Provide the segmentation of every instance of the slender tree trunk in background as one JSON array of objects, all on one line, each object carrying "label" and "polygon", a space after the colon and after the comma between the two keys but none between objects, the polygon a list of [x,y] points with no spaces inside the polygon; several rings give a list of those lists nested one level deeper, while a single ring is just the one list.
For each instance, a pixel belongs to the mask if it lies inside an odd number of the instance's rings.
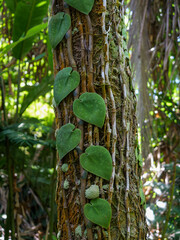
[{"label": "slender tree trunk in background", "polygon": [[[7,218],[5,228],[5,240],[9,240],[9,236],[11,236],[11,239],[14,240],[15,238],[15,231],[14,212],[14,208],[13,193],[14,195],[13,186],[14,168],[14,163],[10,156],[10,143],[8,138],[6,136],[6,160],[8,175],[8,185],[9,191],[8,196],[8,200],[6,214],[7,212]],[[2,107],[3,111],[2,124],[5,126],[7,126],[8,122],[7,121],[6,111],[5,100],[5,95],[4,82],[2,77],[0,77],[0,84],[2,95]],[[11,234],[10,232],[11,230]]]},{"label": "slender tree trunk in background", "polygon": [[[14,200],[13,196],[14,192],[13,187],[14,167],[13,159],[11,158],[10,153],[10,145],[9,140],[10,139],[6,138],[6,159],[7,161],[8,177],[9,191],[8,196],[7,213],[7,220],[5,230],[5,240],[7,239],[8,240],[10,235],[11,237],[11,239],[14,240],[15,238],[15,230],[14,213]],[[10,232],[11,230],[11,234]]]},{"label": "slender tree trunk in background", "polygon": [[[135,114],[136,108],[136,99],[133,87],[129,62],[127,55],[126,40],[124,24],[123,0],[96,0],[92,12],[87,16],[70,7],[64,6],[63,0],[55,0],[52,7],[52,13],[65,12],[71,15],[71,28],[66,35],[66,39],[63,40],[54,51],[54,71],[56,75],[59,70],[70,66],[81,74],[81,82],[79,88],[65,99],[56,110],[56,123],[58,128],[67,123],[71,123],[81,130],[82,134],[82,139],[79,146],[83,152],[89,145],[100,145],[106,147],[110,152],[112,156],[113,168],[112,176],[110,182],[88,173],[87,177],[84,176],[84,172],[79,163],[79,153],[75,150],[70,152],[63,160],[58,162],[58,171],[56,196],[58,223],[57,223],[59,239],[92,239],[110,239],[114,240],[123,239],[146,239],[146,235],[147,229],[144,216],[145,212],[139,195],[141,169],[135,156],[137,123]],[[72,110],[72,106],[74,99],[78,98],[83,92],[95,92],[102,96],[105,101],[107,107],[105,123],[102,129],[81,121],[78,122]],[[83,212],[83,207],[87,200],[85,197],[85,189],[93,184],[97,184],[100,188],[100,197],[108,200],[111,205],[112,211],[112,219],[108,231],[94,224],[91,226],[85,218]],[[69,167],[67,173],[62,172],[61,167],[62,163],[68,163]],[[63,184],[66,178],[69,182],[69,189],[65,190]],[[79,226],[81,227],[82,236],[74,230]],[[110,186],[106,189],[107,183]]]}]

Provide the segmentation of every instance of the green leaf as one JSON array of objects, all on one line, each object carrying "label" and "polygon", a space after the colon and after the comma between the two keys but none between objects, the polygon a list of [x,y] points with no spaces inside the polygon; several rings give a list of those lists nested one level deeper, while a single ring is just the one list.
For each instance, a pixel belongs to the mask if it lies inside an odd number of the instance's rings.
[{"label": "green leaf", "polygon": [[91,146],[86,149],[85,153],[81,154],[80,158],[80,162],[83,168],[89,172],[93,173],[94,174],[107,180],[110,180],[112,173],[112,159],[110,154],[108,150],[105,148],[101,146]]},{"label": "green leaf", "polygon": [[145,196],[143,190],[143,184],[141,179],[140,182],[139,192],[141,200],[141,205],[145,204],[146,201]]},{"label": "green leaf", "polygon": [[53,54],[51,45],[49,39],[49,35],[47,35],[47,45],[48,59],[48,63],[51,70],[53,71]]},{"label": "green leaf", "polygon": [[0,56],[1,57],[5,54],[9,52],[9,51],[15,47],[20,43],[25,40],[37,34],[42,30],[43,30],[47,27],[47,23],[43,23],[31,28],[32,29],[29,29],[25,37],[18,38],[20,39],[18,40],[17,41],[12,43],[13,44],[8,45],[1,51]]},{"label": "green leaf", "polygon": [[72,124],[69,123],[63,126],[58,130],[57,129],[56,142],[57,148],[59,155],[60,159],[62,159],[66,154],[72,150],[80,143],[81,137],[81,132],[79,129],[75,129],[75,126]]},{"label": "green leaf", "polygon": [[70,28],[71,24],[71,19],[69,15],[64,13],[65,12],[59,12],[59,13],[51,17],[50,22],[49,20],[48,30],[49,38],[52,48],[55,48],[62,40],[69,28]]},{"label": "green leaf", "polygon": [[18,131],[6,128],[8,129],[4,129],[6,130],[1,131],[0,136],[0,142],[3,141],[5,141],[5,137],[9,137],[8,138],[12,144],[20,146],[32,146],[37,144],[46,145],[44,146],[49,146],[49,142],[48,141],[44,141],[40,139],[35,139],[34,136],[29,135],[26,133],[25,133]]},{"label": "green leaf", "polygon": [[141,200],[141,205],[143,205],[146,201],[144,193],[142,188],[140,188],[139,191],[140,196]]},{"label": "green leaf", "polygon": [[140,162],[139,163],[139,166],[142,167],[143,167],[143,159],[141,153],[140,154],[139,149],[137,146],[135,150],[136,161]]},{"label": "green leaf", "polygon": [[[14,42],[18,40],[22,37],[23,33],[25,36],[29,29],[33,29],[31,28],[38,25],[42,22],[44,16],[47,14],[48,2],[47,0],[34,0],[28,1],[30,0],[24,0],[23,2],[19,2],[16,8],[14,24],[13,29],[13,40]],[[32,46],[33,38],[34,37],[31,37],[23,41],[16,46],[13,50],[13,55],[18,59],[20,59],[28,53]],[[36,34],[31,32],[32,35]]]},{"label": "green leaf", "polygon": [[81,12],[85,14],[89,14],[89,13],[92,9],[94,4],[94,0],[75,0],[77,1],[73,0],[65,0],[66,4],[67,3],[74,8]]},{"label": "green leaf", "polygon": [[110,205],[107,201],[103,199],[98,198],[90,201],[90,203],[86,204],[84,207],[84,211],[85,217],[91,221],[92,222],[98,225],[107,229],[109,226],[111,220],[112,214],[111,206]]},{"label": "green leaf", "polygon": [[79,118],[87,122],[95,125],[101,128],[102,128],[105,119],[106,109],[105,103],[102,97],[99,95],[95,93],[91,93],[85,92],[87,93],[82,94],[79,99],[75,100],[73,104],[73,110],[75,115]]},{"label": "green leaf", "polygon": [[54,98],[57,105],[71,92],[79,85],[80,81],[80,76],[78,72],[77,71],[73,71],[71,67],[68,67],[58,72],[55,78],[54,89]]},{"label": "green leaf", "polygon": [[127,39],[127,29],[124,27],[122,30],[122,34],[125,39]]},{"label": "green leaf", "polygon": [[33,101],[34,101],[40,96],[44,95],[52,89],[53,79],[53,75],[51,75],[42,80],[42,81],[39,85],[35,86],[28,86],[21,89],[21,93],[23,91],[28,91],[28,95],[25,96],[22,103],[20,113],[21,116],[24,112]]},{"label": "green leaf", "polygon": [[141,154],[139,154],[139,159],[138,157],[139,162],[139,166],[142,167],[143,167],[143,159]]},{"label": "green leaf", "polygon": [[6,3],[8,8],[10,9],[10,11],[14,13],[16,9],[17,1],[20,1],[18,0],[5,0]]},{"label": "green leaf", "polygon": [[6,3],[8,8],[9,8],[12,13],[15,13],[16,7],[18,3],[19,2],[23,0],[5,0]]},{"label": "green leaf", "polygon": [[125,51],[124,54],[125,57],[129,59],[129,55],[128,51]]}]

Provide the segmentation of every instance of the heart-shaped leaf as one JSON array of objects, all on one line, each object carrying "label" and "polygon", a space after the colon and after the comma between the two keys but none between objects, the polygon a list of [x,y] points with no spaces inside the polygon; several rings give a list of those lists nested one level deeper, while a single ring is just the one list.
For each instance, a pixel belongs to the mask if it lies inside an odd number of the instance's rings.
[{"label": "heart-shaped leaf", "polygon": [[107,180],[110,180],[112,173],[112,159],[110,154],[108,150],[105,148],[101,146],[91,146],[86,149],[85,153],[81,154],[80,158],[80,162],[83,168],[89,172],[93,173],[94,174]]},{"label": "heart-shaped leaf", "polygon": [[87,122],[95,125],[101,128],[102,128],[105,119],[106,109],[105,103],[102,97],[99,95],[95,93],[91,93],[85,92],[87,93],[82,94],[79,99],[76,99],[73,104],[73,110],[75,115],[79,118]]},{"label": "heart-shaped leaf", "polygon": [[90,201],[90,203],[86,204],[84,207],[84,211],[85,217],[91,221],[92,222],[98,225],[107,229],[109,226],[111,220],[112,212],[110,204],[105,200],[103,199],[98,198]]},{"label": "heart-shaped leaf", "polygon": [[70,67],[68,67],[58,72],[55,78],[54,87],[54,98],[57,105],[71,92],[79,85],[80,80],[80,76],[78,72],[76,71],[72,71],[72,68]]},{"label": "heart-shaped leaf", "polygon": [[66,4],[67,3],[74,8],[81,12],[85,14],[89,14],[90,10],[91,11],[94,4],[94,0],[65,0]]},{"label": "heart-shaped leaf", "polygon": [[72,124],[68,123],[60,128],[57,132],[56,137],[56,142],[57,148],[59,155],[60,159],[62,159],[65,155],[76,147],[79,143],[81,139],[81,132],[79,129],[75,129],[75,126]]},{"label": "heart-shaped leaf", "polygon": [[49,38],[52,48],[55,48],[61,41],[70,27],[71,25],[71,19],[69,15],[64,13],[65,12],[60,12],[53,16],[52,16],[49,22],[48,29]]}]

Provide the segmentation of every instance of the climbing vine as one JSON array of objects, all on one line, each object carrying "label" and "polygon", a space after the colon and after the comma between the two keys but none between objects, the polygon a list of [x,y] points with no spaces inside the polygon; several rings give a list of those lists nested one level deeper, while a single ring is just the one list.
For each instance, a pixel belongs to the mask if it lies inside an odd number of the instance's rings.
[{"label": "climbing vine", "polygon": [[[73,111],[76,117],[86,122],[102,128],[104,124],[106,112],[106,106],[103,98],[96,93],[86,92],[73,102]],[[89,146],[84,153],[80,155],[80,162],[82,167],[87,171],[107,180],[111,180],[112,170],[112,159],[108,150],[101,146]],[[86,191],[85,196],[89,199],[94,199],[84,205],[84,214],[87,219],[96,224],[105,228],[108,228],[111,220],[112,212],[110,204],[106,200],[99,198],[99,186],[93,185]],[[54,84],[54,99],[57,107],[61,102],[61,101],[77,88],[80,82],[79,72],[73,71],[71,67],[67,67],[57,73]],[[62,160],[64,156],[76,147],[80,143],[81,137],[81,130],[75,128],[73,124],[68,123],[60,128],[56,133],[56,144],[60,160]],[[50,42],[53,49],[61,42],[71,25],[71,20],[69,15],[62,12],[60,12],[50,18],[48,30]],[[80,0],[76,1],[70,0],[65,0],[69,5],[81,12],[88,15],[94,5],[94,0]],[[69,189],[69,183],[67,179],[64,182],[64,189]],[[68,167],[62,166],[62,170],[64,171]]]},{"label": "climbing vine", "polygon": [[[71,16],[70,28],[63,32],[63,37],[53,50],[55,78],[54,89],[54,99],[53,103],[55,111],[57,128],[56,139],[59,158],[57,169],[57,185],[56,198],[57,206],[59,239],[87,239],[91,240],[98,239],[131,239],[144,239],[146,228],[144,216],[142,189],[140,185],[141,162],[135,157],[136,139],[136,104],[135,95],[132,85],[132,79],[126,43],[126,34],[122,1],[118,0],[80,1],[60,1],[54,0],[52,7],[52,18],[61,12],[64,19],[65,14]],[[59,29],[64,28],[62,19],[60,24]],[[51,32],[49,24],[49,30],[51,34],[57,30]]]}]

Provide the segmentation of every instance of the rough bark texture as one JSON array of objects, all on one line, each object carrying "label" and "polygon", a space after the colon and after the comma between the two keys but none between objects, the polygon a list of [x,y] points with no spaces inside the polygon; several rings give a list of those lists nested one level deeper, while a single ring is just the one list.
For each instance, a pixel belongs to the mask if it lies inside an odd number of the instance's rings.
[{"label": "rough bark texture", "polygon": [[[136,108],[136,99],[132,85],[131,72],[127,52],[125,35],[123,36],[124,23],[123,0],[96,0],[92,12],[87,16],[66,5],[64,6],[63,0],[55,0],[52,7],[52,14],[62,11],[71,15],[72,23],[71,28],[66,35],[66,39],[61,42],[54,51],[54,70],[55,74],[65,67],[71,67],[79,72],[81,76],[81,81],[80,86],[61,103],[56,109],[56,123],[58,128],[67,123],[72,123],[82,131],[82,139],[79,146],[81,150],[79,151],[75,150],[69,153],[63,160],[58,162],[57,170],[58,172],[56,197],[57,207],[59,239],[92,239],[110,239],[114,240],[123,239],[146,239],[146,234],[147,230],[144,215],[144,211],[139,194],[140,180],[141,169],[135,156],[137,123],[135,114]],[[104,99],[107,107],[105,124],[102,129],[96,127],[81,121],[74,116],[72,109],[73,101],[86,91],[99,93]],[[105,146],[110,152],[112,156],[113,166],[111,181],[109,182],[93,175],[85,172],[81,167],[79,163],[79,156],[91,144]],[[108,200],[111,205],[113,213],[110,228],[106,230],[94,224],[90,224],[83,214],[83,206],[88,201],[85,197],[85,189],[93,184],[97,184],[100,188],[100,197]],[[65,173],[61,171],[61,165],[68,162],[69,170]],[[69,189],[65,190],[62,186],[66,178],[69,182]],[[75,229],[81,225],[82,236],[75,234]],[[109,184],[107,190],[104,186]]]}]

